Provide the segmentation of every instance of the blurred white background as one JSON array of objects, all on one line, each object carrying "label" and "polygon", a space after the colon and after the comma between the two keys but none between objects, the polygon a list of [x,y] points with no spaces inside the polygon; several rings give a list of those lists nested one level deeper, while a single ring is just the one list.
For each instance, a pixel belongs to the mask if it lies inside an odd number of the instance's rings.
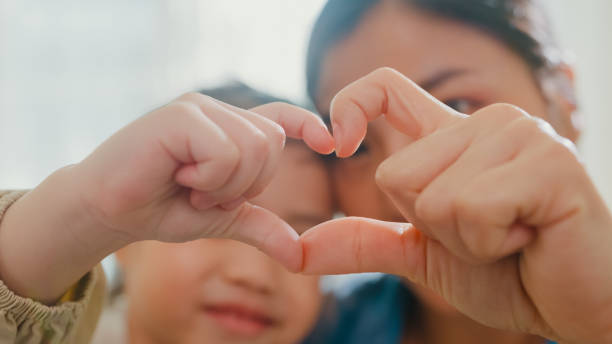
[{"label": "blurred white background", "polygon": [[289,98],[301,100],[305,91],[304,65],[307,40],[312,23],[325,0],[270,0],[260,1],[238,0],[209,1],[201,0],[109,0],[105,1],[47,0],[0,0],[0,145],[2,153],[0,160],[0,188],[29,188],[36,185],[57,168],[81,160],[108,136],[133,119],[185,92],[234,78],[242,80],[251,85]]},{"label": "blurred white background", "polygon": [[[238,0],[130,0],[85,1],[67,0],[0,0],[0,145],[2,153],[0,160],[0,188],[31,188],[57,168],[78,161],[113,132],[143,113],[170,100],[183,92],[234,78],[275,94],[297,100],[304,99],[304,57],[309,29],[324,0],[268,0],[260,1]],[[609,152],[612,142],[612,89],[609,85],[612,78],[612,25],[607,18],[612,11],[612,0],[546,0],[561,41],[574,53],[581,110],[585,116],[585,132],[581,145],[586,164],[605,198],[612,204],[612,157]]]}]

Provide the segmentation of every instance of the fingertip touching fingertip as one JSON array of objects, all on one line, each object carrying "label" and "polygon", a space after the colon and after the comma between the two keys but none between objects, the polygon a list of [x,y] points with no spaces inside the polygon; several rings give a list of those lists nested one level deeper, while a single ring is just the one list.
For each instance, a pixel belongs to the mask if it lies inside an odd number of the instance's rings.
[{"label": "fingertip touching fingertip", "polygon": [[341,127],[337,122],[333,121],[332,123],[332,127],[334,143],[335,146],[336,156],[341,157],[342,153],[342,131]]},{"label": "fingertip touching fingertip", "polygon": [[305,131],[303,137],[304,140],[309,147],[315,151],[321,154],[329,154],[334,151],[335,146],[335,142],[333,136],[329,132],[326,127],[322,126],[310,127],[310,126],[305,128]]},{"label": "fingertip touching fingertip", "polygon": [[336,146],[336,156],[339,158],[348,158],[355,154],[361,143],[361,141],[351,147],[344,144],[340,147],[339,148],[337,144]]},{"label": "fingertip touching fingertip", "polygon": [[293,251],[287,247],[287,251],[280,255],[281,256],[273,257],[278,261],[289,271],[293,273],[298,273],[302,272],[303,268],[303,247],[301,241],[296,237],[296,244]]},{"label": "fingertip touching fingertip", "polygon": [[323,155],[327,155],[332,154],[335,150],[334,144],[332,143],[331,145],[327,145],[326,148],[318,149],[317,152]]}]

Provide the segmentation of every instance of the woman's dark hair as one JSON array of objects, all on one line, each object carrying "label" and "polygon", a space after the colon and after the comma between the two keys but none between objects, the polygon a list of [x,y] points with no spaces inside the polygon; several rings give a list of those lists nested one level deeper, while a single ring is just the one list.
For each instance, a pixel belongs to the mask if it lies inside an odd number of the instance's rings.
[{"label": "woman's dark hair", "polygon": [[[560,61],[561,54],[553,38],[547,18],[536,0],[395,0],[431,13],[476,26],[496,37],[523,58],[536,75],[553,69]],[[358,25],[363,17],[371,8],[385,0],[329,0],[323,9],[314,26],[310,39],[307,56],[307,89],[310,97],[314,101],[317,89],[322,61],[330,48],[350,34]]]}]

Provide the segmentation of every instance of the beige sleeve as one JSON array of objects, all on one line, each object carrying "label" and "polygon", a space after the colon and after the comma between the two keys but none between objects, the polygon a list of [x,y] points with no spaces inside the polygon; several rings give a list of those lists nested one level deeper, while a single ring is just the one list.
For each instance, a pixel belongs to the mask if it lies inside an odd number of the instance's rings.
[{"label": "beige sleeve", "polygon": [[[18,296],[11,291],[0,280],[0,343],[25,343],[30,344],[47,343],[78,344],[90,342],[93,333],[104,303],[105,289],[105,281],[103,269],[99,265],[86,275],[71,289],[72,299],[53,306],[47,306],[32,300]],[[0,191],[0,221],[7,208],[25,193],[24,191]]]}]

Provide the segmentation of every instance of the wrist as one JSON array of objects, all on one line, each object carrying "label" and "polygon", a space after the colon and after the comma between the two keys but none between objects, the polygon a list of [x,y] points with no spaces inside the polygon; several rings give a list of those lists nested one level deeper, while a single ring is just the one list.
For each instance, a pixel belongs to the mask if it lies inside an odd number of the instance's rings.
[{"label": "wrist", "polygon": [[70,223],[65,224],[68,229],[79,244],[92,252],[96,252],[104,257],[135,241],[133,238],[114,228],[108,224],[103,215],[90,195],[95,194],[94,190],[99,187],[87,177],[87,173],[79,164],[68,166],[56,171],[58,182],[56,187],[71,188],[73,189],[67,193],[63,209],[64,213],[59,215],[66,219],[71,219]]},{"label": "wrist", "polygon": [[6,286],[18,295],[34,299],[52,305],[75,283],[110,253],[127,244],[121,239],[111,234],[89,214],[80,197],[81,181],[74,167],[70,166],[56,171],[37,187],[18,200],[8,209],[0,223],[0,276]]}]

